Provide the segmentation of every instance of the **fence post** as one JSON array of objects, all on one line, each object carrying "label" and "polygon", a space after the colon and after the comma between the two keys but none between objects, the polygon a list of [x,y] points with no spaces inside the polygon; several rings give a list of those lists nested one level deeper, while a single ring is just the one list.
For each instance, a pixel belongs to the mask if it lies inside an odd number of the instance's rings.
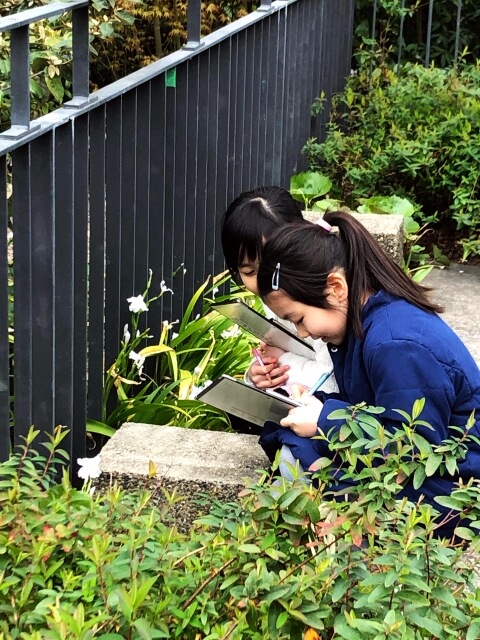
[{"label": "fence post", "polygon": [[272,1],[273,0],[261,0],[261,3],[257,10],[260,11],[268,11],[271,9]]},{"label": "fence post", "polygon": [[73,86],[72,99],[64,104],[64,106],[75,108],[80,106],[89,101],[89,8],[87,4],[86,6],[72,9],[72,36],[73,70]]},{"label": "fence post", "polygon": [[187,15],[187,42],[183,49],[196,49],[202,46],[201,39],[201,0],[188,0]]}]

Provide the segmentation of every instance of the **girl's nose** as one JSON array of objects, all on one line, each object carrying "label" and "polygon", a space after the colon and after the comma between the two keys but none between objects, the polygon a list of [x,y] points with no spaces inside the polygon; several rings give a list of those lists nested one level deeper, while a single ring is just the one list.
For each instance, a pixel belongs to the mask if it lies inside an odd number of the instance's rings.
[{"label": "girl's nose", "polygon": [[304,329],[297,329],[297,336],[303,339],[307,338],[310,334]]}]

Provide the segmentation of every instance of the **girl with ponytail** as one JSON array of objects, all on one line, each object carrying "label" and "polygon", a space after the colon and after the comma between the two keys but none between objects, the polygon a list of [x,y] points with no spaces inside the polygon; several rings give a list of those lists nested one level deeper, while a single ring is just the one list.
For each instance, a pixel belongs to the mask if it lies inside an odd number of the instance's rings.
[{"label": "girl with ponytail", "polygon": [[[411,280],[388,256],[362,225],[347,212],[328,212],[318,224],[303,222],[280,229],[270,235],[263,249],[257,279],[259,293],[264,301],[278,316],[295,323],[299,337],[321,340],[328,346],[339,391],[333,395],[322,392],[303,397],[304,406],[292,409],[280,426],[266,423],[260,442],[271,459],[277,449],[283,447],[283,455],[297,460],[306,471],[317,458],[329,455],[328,444],[322,439],[310,439],[320,432],[326,434],[341,427],[343,421],[330,419],[329,415],[335,410],[364,402],[368,405],[383,407],[382,422],[390,429],[403,423],[398,409],[410,414],[415,400],[425,397],[425,406],[420,418],[434,429],[418,424],[417,431],[435,446],[452,436],[449,426],[464,427],[473,411],[477,419],[470,434],[480,438],[480,371],[473,358],[458,336],[438,315],[443,309],[429,299],[428,289]],[[437,474],[427,478],[419,491],[407,484],[403,494],[416,501],[422,493],[433,505],[435,496],[449,494],[453,485],[459,479],[480,478],[480,445],[469,439],[467,454],[458,463],[459,473],[455,476]],[[335,490],[345,489],[340,482]],[[435,503],[436,510],[443,509]]]}]

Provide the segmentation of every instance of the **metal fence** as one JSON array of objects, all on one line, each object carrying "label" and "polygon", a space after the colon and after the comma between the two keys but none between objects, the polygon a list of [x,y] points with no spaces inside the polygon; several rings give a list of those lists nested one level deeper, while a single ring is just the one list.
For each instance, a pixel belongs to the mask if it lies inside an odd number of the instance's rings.
[{"label": "metal fence", "polygon": [[[413,58],[415,62],[422,62],[427,68],[434,60],[441,66],[447,64],[457,64],[462,47],[467,47],[470,55],[475,55],[479,45],[477,36],[473,42],[471,37],[478,33],[478,29],[473,26],[472,20],[480,18],[480,12],[477,8],[474,15],[471,9],[468,14],[469,22],[468,28],[462,27],[462,12],[466,12],[462,4],[462,0],[453,0],[448,6],[447,13],[451,19],[447,25],[444,21],[444,17],[446,6],[442,0],[428,0],[417,6],[412,10],[412,4],[407,0],[401,0],[398,10],[398,22],[387,17],[388,29],[393,29],[393,34],[399,34],[395,45],[397,62],[399,68],[406,57],[406,50],[413,48],[415,52]],[[385,11],[382,18],[380,12],[384,9],[381,0],[373,0],[370,25],[372,41],[378,38],[382,20],[385,21]],[[442,32],[440,39],[440,50],[432,51],[433,34],[432,30],[435,18],[440,21]],[[389,35],[383,34],[388,41],[392,41]],[[391,16],[387,11],[386,15]]]},{"label": "metal fence", "polygon": [[[288,186],[290,176],[303,168],[302,146],[311,135],[321,135],[327,113],[311,117],[310,106],[322,90],[328,98],[341,89],[350,70],[353,0],[265,0],[259,10],[199,40],[199,0],[191,1],[188,46],[89,96],[86,68],[87,1],[70,0],[0,20],[0,29],[12,32],[12,129],[0,135],[0,218],[4,232],[0,254],[0,456],[5,459],[10,449],[9,398],[13,392],[14,444],[34,425],[47,432],[57,423],[71,427],[67,447],[73,459],[85,453],[85,416],[100,420],[104,372],[118,354],[123,324],[130,319],[126,299],[143,291],[151,268],[157,289],[162,279],[175,291],[148,313],[148,324],[155,332],[162,320],[178,318],[191,295],[209,274],[219,273],[224,267],[218,236],[218,220],[229,201],[242,191],[264,183]],[[30,123],[28,115],[28,24],[59,8],[74,11],[74,97],[72,103]],[[9,281],[6,231],[9,218],[13,224],[14,343],[9,343]],[[8,175],[13,177],[13,194],[7,199]]]}]

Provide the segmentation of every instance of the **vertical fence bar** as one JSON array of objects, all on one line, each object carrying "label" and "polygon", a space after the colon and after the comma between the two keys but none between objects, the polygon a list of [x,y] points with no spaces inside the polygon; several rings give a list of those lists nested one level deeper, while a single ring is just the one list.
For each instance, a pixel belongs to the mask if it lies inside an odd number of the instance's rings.
[{"label": "vertical fence bar", "polygon": [[9,276],[8,253],[8,218],[7,185],[6,156],[0,158],[0,232],[1,236],[0,257],[0,462],[8,459],[10,448],[10,429],[9,422],[10,400],[10,372],[9,361],[10,355],[9,332]]},{"label": "vertical fence bar", "polygon": [[405,0],[402,0],[401,7],[401,12],[399,30],[398,46],[397,69],[397,75],[401,74],[400,73],[400,69],[402,53],[403,43],[403,34],[405,14],[404,10],[405,8]]},{"label": "vertical fence bar", "polygon": [[[126,93],[122,98],[122,129],[120,153],[122,160],[120,183],[121,194],[120,199],[120,300],[119,330],[131,318],[128,309],[127,298],[142,293],[145,285],[142,285],[141,291],[134,291],[134,272],[136,245],[135,207],[136,151],[136,121],[137,99],[136,90]],[[120,346],[117,342],[117,353]]]},{"label": "vertical fence bar", "polygon": [[68,442],[71,443],[73,418],[73,390],[74,382],[73,359],[74,335],[74,286],[73,279],[74,257],[74,237],[73,230],[74,224],[73,201],[73,130],[74,124],[70,122],[57,129],[55,133],[54,159],[55,173],[55,194],[54,198],[55,214],[55,323],[55,423],[67,426],[69,430]]},{"label": "vertical fence bar", "polygon": [[12,153],[13,187],[13,221],[14,243],[14,316],[15,335],[14,352],[14,404],[15,418],[14,428],[15,444],[23,444],[22,436],[26,435],[32,423],[32,265],[31,215],[30,150],[30,145],[24,145]]},{"label": "vertical fence bar", "polygon": [[[150,215],[149,198],[149,172],[151,145],[151,118],[152,114],[151,105],[151,86],[148,82],[137,89],[136,136],[136,143],[135,148],[136,158],[135,169],[136,173],[135,186],[135,234],[136,240],[134,274],[134,290],[139,292],[144,290],[148,277],[149,261],[148,232]],[[142,326],[146,327],[146,314],[142,314],[141,319]],[[160,273],[154,274],[156,284],[161,280]]]},{"label": "vertical fence bar", "polygon": [[89,123],[89,115],[85,114],[75,119],[73,157],[74,177],[73,191],[74,197],[74,226],[73,230],[74,240],[73,280],[74,292],[74,310],[73,381],[73,419],[71,435],[72,458],[71,462],[72,472],[72,481],[77,482],[77,458],[85,456],[86,446],[86,409],[87,401],[86,397],[87,371],[87,313],[88,231]]},{"label": "vertical fence bar", "polygon": [[54,288],[54,195],[53,136],[51,132],[31,142],[31,201],[32,287],[32,424],[37,428],[48,433],[52,431],[54,419],[54,408],[53,404],[55,376],[54,367],[55,354],[54,341],[55,311]]},{"label": "vertical fence bar", "polygon": [[431,36],[432,27],[433,13],[433,8],[434,0],[429,0],[428,20],[427,27],[427,35],[426,46],[425,61],[424,65],[427,69],[430,63],[430,58]]},{"label": "vertical fence bar", "polygon": [[460,34],[461,20],[462,4],[462,0],[457,0],[457,12],[456,27],[455,42],[454,61],[455,66],[458,61],[459,48],[460,44]]},{"label": "vertical fence bar", "polygon": [[90,183],[89,216],[89,281],[88,294],[89,298],[88,309],[88,386],[87,417],[99,421],[103,420],[102,409],[102,394],[104,374],[104,332],[105,286],[105,130],[106,123],[105,112],[105,105],[92,112],[89,122],[90,154],[89,179]]},{"label": "vertical fence bar", "polygon": [[196,48],[200,46],[201,34],[201,0],[188,0],[187,17],[187,42],[184,48]]},{"label": "vertical fence bar", "polygon": [[[374,41],[376,36],[376,29],[377,7],[377,0],[374,0],[372,20],[371,38],[373,42]],[[372,43],[371,51],[370,72],[370,76],[372,75],[373,71],[373,54],[375,46],[375,42]]]},{"label": "vertical fence bar", "polygon": [[[187,144],[197,148],[198,144],[199,100],[199,60],[197,56],[188,63],[188,80],[186,124],[186,136]],[[194,189],[186,188],[186,219],[187,229],[196,229],[199,223],[197,215],[198,207],[198,200],[203,197]],[[198,165],[198,156],[194,153],[187,153],[185,171],[186,185],[195,184],[197,179]],[[200,279],[201,273],[195,268],[189,268],[185,274],[181,268],[179,275],[188,291],[192,292],[197,288],[196,278]],[[184,259],[189,255],[194,266],[197,259],[195,234],[187,232],[185,242],[185,252]]]},{"label": "vertical fence bar", "polygon": [[11,121],[12,127],[19,128],[28,129],[30,124],[30,102],[29,79],[29,27],[27,25],[11,30]]},{"label": "vertical fence bar", "polygon": [[109,103],[106,108],[106,117],[105,186],[106,225],[105,232],[106,251],[105,282],[105,365],[107,370],[113,363],[118,353],[118,348],[120,337],[120,304],[127,304],[120,300],[120,241],[121,237],[120,220],[121,194],[121,168],[122,164],[121,151],[121,138],[122,124],[121,97]]},{"label": "vertical fence bar", "polygon": [[[148,173],[149,205],[148,252],[149,260],[148,264],[153,273],[163,277],[164,245],[160,240],[164,238],[165,228],[164,214],[165,208],[165,165],[167,161],[165,157],[166,113],[166,84],[166,78],[165,73],[157,76],[151,83],[150,100],[152,115],[149,134],[150,144],[150,149]],[[148,322],[151,327],[160,326],[163,298],[152,304],[148,313]]]},{"label": "vertical fence bar", "polygon": [[[176,126],[175,161],[177,169],[174,178],[174,198],[176,214],[173,219],[173,240],[172,273],[164,274],[171,278],[171,288],[175,291],[174,302],[182,310],[186,307],[185,294],[185,280],[183,276],[183,269],[179,267],[185,260],[186,237],[193,226],[187,227],[186,219],[190,214],[186,207],[187,178],[186,171],[187,158],[190,154],[189,141],[187,137],[188,125],[189,78],[189,63],[179,66],[177,71],[176,102],[176,114],[175,118]],[[154,282],[158,283],[160,274],[156,274]],[[164,303],[171,294],[166,292]],[[173,320],[174,318],[163,317],[163,320]],[[178,274],[176,281],[173,274]],[[189,255],[190,259],[194,256]]]}]

